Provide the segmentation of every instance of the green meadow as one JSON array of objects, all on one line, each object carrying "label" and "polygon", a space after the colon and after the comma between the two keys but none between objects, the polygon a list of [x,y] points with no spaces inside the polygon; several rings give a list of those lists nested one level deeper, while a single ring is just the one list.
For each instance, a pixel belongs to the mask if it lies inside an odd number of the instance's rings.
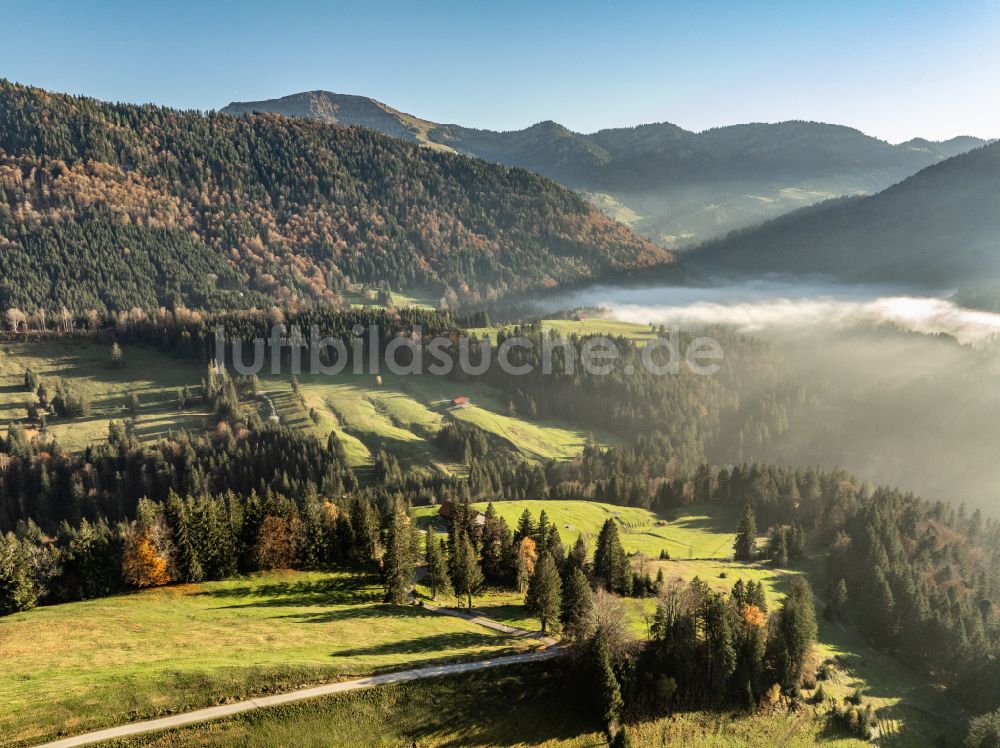
[{"label": "green meadow", "polygon": [[111,364],[110,346],[99,345],[88,340],[61,339],[30,342],[0,341],[0,424],[25,420],[27,403],[34,397],[23,388],[25,368],[31,368],[53,397],[58,379],[68,382],[93,405],[90,415],[72,419],[51,417],[46,432],[64,447],[77,451],[106,438],[110,420],[122,421],[131,415],[125,411],[125,396],[131,392],[138,396],[141,406],[136,416],[136,433],[143,440],[154,441],[178,430],[199,431],[206,427],[207,413],[197,410],[178,411],[176,407],[177,390],[186,386],[199,393],[204,372],[196,361],[171,357],[152,348],[141,346],[124,346],[124,367],[115,369]]},{"label": "green meadow", "polygon": [[[242,746],[257,748],[352,746],[388,746],[418,745],[424,748],[442,748],[449,746],[545,746],[551,748],[579,748],[607,745],[591,714],[574,699],[572,688],[562,688],[563,678],[553,673],[559,665],[512,667],[376,689],[248,713],[232,719],[114,743],[118,748],[149,747]],[[844,736],[809,709],[796,714],[754,715],[739,713],[679,712],[672,716],[626,725],[635,746],[694,746],[698,748],[763,748],[777,745],[800,748],[821,743],[832,748],[861,748],[868,744]]]},{"label": "green meadow", "polygon": [[[721,502],[708,502],[673,511],[661,517],[647,510],[588,501],[540,500],[494,501],[494,508],[513,530],[523,512],[527,508],[537,523],[542,509],[559,532],[564,545],[571,546],[581,534],[592,551],[602,525],[609,518],[617,521],[625,550],[630,553],[639,552],[649,558],[658,558],[662,550],[666,550],[672,559],[707,558],[723,559],[732,556],[738,513],[737,509]],[[414,514],[424,528],[434,522],[439,507],[415,507]],[[474,504],[479,511],[486,511],[487,501]]]},{"label": "green meadow", "polygon": [[312,684],[436,662],[485,657],[533,645],[454,618],[415,608],[383,605],[383,591],[376,578],[347,572],[280,572],[196,585],[174,586],[96,600],[46,607],[0,619],[0,659],[4,664],[4,676],[0,681],[0,732],[6,744],[26,744],[106,726]]},{"label": "green meadow", "polygon": [[[547,319],[540,321],[544,331],[553,330],[566,337],[598,335],[608,337],[621,337],[640,342],[654,339],[659,335],[658,328],[648,324],[619,321],[595,316],[584,319]],[[513,326],[506,325],[492,327],[470,328],[467,332],[481,337],[488,336],[495,339],[498,332],[502,329],[510,331]]]},{"label": "green meadow", "polygon": [[[369,465],[379,450],[385,450],[397,456],[404,466],[451,474],[465,470],[435,446],[434,437],[448,417],[471,423],[505,441],[526,458],[536,460],[559,460],[573,458],[581,452],[589,436],[604,444],[618,443],[613,436],[593,432],[576,424],[553,420],[528,420],[507,414],[507,407],[493,388],[477,382],[458,383],[448,378],[429,376],[398,376],[382,372],[380,385],[374,374],[355,375],[345,372],[335,376],[304,375],[298,378],[301,400],[292,392],[289,378],[262,377],[262,386],[272,400],[283,424],[312,431],[322,438],[334,430],[341,439],[351,464],[357,467]],[[458,396],[469,396],[472,404],[466,408],[454,409],[450,402]]]}]

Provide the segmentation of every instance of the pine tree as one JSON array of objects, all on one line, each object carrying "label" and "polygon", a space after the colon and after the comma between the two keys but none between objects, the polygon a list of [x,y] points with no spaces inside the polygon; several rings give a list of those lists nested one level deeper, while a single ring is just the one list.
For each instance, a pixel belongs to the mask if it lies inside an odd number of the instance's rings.
[{"label": "pine tree", "polygon": [[847,583],[842,577],[836,585],[829,607],[832,615],[838,619],[843,620],[847,611],[847,606],[849,601]]},{"label": "pine tree", "polygon": [[4,536],[0,534],[0,616],[30,609],[37,603],[39,592],[27,547],[27,541],[20,540],[11,532]]},{"label": "pine tree", "polygon": [[745,585],[742,579],[738,579],[733,586],[731,594],[731,599],[738,610],[748,603],[748,599]]},{"label": "pine tree", "polygon": [[594,561],[594,574],[605,586],[606,590],[625,595],[631,590],[631,570],[621,542],[616,522],[609,518],[603,525],[598,538]]},{"label": "pine tree", "polygon": [[120,345],[116,341],[112,346],[110,354],[111,366],[116,369],[123,368],[125,364],[123,351]]},{"label": "pine tree", "polygon": [[204,572],[197,551],[192,533],[187,509],[182,499],[176,494],[171,491],[164,508],[164,513],[171,532],[175,551],[175,564],[180,581],[192,583],[201,582],[204,578]]},{"label": "pine tree", "polygon": [[482,545],[481,549],[484,573],[487,580],[490,584],[501,585],[511,581],[508,577],[508,560],[510,556],[512,539],[510,531],[505,521],[497,514],[492,502],[488,505],[485,515],[485,520],[482,530]]},{"label": "pine tree", "polygon": [[776,527],[771,530],[769,541],[769,554],[773,563],[777,566],[784,567],[788,565],[788,560],[789,556],[787,539],[789,534],[787,527]]},{"label": "pine tree", "polygon": [[588,556],[586,543],[581,533],[577,539],[567,558],[567,568],[576,568],[585,571],[588,563]]},{"label": "pine tree", "polygon": [[456,540],[451,562],[451,577],[455,593],[459,598],[466,596],[468,608],[472,609],[472,598],[482,587],[484,579],[479,563],[478,556],[473,545],[466,532],[462,532]]},{"label": "pine tree", "polygon": [[24,376],[24,388],[27,393],[36,392],[39,388],[39,380],[37,374],[29,367],[25,369]]},{"label": "pine tree", "polygon": [[550,553],[544,550],[529,583],[525,602],[528,609],[538,615],[541,625],[541,630],[543,634],[547,633],[550,625],[558,630],[562,601],[561,581],[556,564]]},{"label": "pine tree", "polygon": [[402,504],[397,504],[391,518],[387,534],[383,564],[383,581],[386,592],[386,601],[398,605],[406,604],[413,583],[414,567],[412,521]]},{"label": "pine tree", "polygon": [[737,528],[734,546],[736,560],[745,561],[753,560],[756,554],[756,542],[757,530],[755,513],[752,507],[748,502],[745,506]]},{"label": "pine tree", "polygon": [[805,537],[803,528],[800,524],[794,523],[791,527],[788,540],[788,555],[791,560],[802,560],[805,556]]},{"label": "pine tree", "polygon": [[352,503],[351,518],[351,525],[354,535],[354,552],[359,561],[377,563],[381,559],[382,551],[379,535],[379,517],[371,502],[364,498],[358,498]]},{"label": "pine tree", "polygon": [[425,542],[426,546],[425,555],[427,567],[427,583],[431,590],[432,599],[436,599],[439,593],[448,594],[453,590],[448,570],[448,559],[445,541],[435,539],[433,532],[429,531],[426,536]]},{"label": "pine tree", "polygon": [[562,601],[560,621],[563,625],[565,634],[571,639],[582,639],[589,635],[592,624],[593,602],[593,594],[589,582],[581,569],[574,566],[568,569],[562,585]]},{"label": "pine tree", "polygon": [[746,600],[748,604],[755,606],[765,614],[768,610],[765,591],[762,582],[756,582],[752,580],[747,583],[746,592]]},{"label": "pine tree", "polygon": [[347,459],[346,455],[346,451],[342,441],[335,431],[331,431],[328,437],[327,444],[327,451],[329,455],[336,458],[338,462],[345,463]]},{"label": "pine tree", "polygon": [[589,648],[589,659],[591,699],[595,713],[599,716],[602,728],[610,735],[614,734],[621,715],[623,702],[620,685],[614,671],[609,643],[603,630],[599,629],[591,641]]},{"label": "pine tree", "polygon": [[299,553],[299,560],[302,567],[307,569],[319,567],[326,559],[326,543],[323,510],[318,497],[314,491],[303,500],[302,516],[303,524],[303,541]]},{"label": "pine tree", "polygon": [[535,531],[535,539],[537,547],[541,551],[549,546],[549,532],[555,532],[555,529],[550,525],[546,511],[542,509],[539,516],[539,521]]},{"label": "pine tree", "polygon": [[526,507],[519,518],[517,528],[514,533],[514,541],[515,545],[520,546],[521,541],[525,538],[529,538],[535,535],[535,529],[530,511]]},{"label": "pine tree", "polygon": [[778,615],[776,637],[780,668],[780,680],[784,688],[791,689],[797,685],[801,678],[802,669],[809,651],[816,639],[817,627],[811,589],[805,578],[800,575],[793,578],[789,592]]}]

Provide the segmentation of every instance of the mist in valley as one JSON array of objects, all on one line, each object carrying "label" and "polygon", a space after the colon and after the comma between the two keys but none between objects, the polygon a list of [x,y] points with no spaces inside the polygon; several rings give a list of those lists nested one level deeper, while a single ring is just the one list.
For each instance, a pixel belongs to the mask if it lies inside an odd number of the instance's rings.
[{"label": "mist in valley", "polygon": [[718,460],[756,460],[800,466],[843,467],[872,483],[898,486],[932,500],[948,500],[1000,516],[1000,462],[997,458],[1000,414],[1000,315],[963,308],[941,294],[899,287],[831,284],[813,279],[802,281],[761,281],[736,286],[640,288],[595,287],[567,295],[556,303],[602,308],[613,319],[695,331],[725,328],[762,339],[775,349],[784,380],[801,391],[781,428],[763,427],[765,433],[746,440],[741,454],[714,455]]}]

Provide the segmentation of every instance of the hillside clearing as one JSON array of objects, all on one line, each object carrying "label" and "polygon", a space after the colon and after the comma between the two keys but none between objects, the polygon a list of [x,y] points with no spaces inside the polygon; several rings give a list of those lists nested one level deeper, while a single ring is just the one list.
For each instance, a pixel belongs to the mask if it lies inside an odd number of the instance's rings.
[{"label": "hillside clearing", "polygon": [[[523,512],[527,508],[537,523],[542,509],[557,529],[565,546],[570,547],[582,534],[592,552],[602,525],[609,517],[617,520],[625,550],[630,553],[640,552],[648,558],[658,558],[663,549],[674,559],[731,557],[738,512],[737,508],[721,502],[698,504],[672,511],[661,518],[648,510],[587,501],[557,500],[494,501],[494,508],[513,530]],[[418,523],[425,527],[432,523],[437,514],[438,506],[414,507]],[[484,512],[489,502],[477,502],[474,507]]]},{"label": "hillside clearing", "polygon": [[[504,441],[530,460],[560,460],[573,458],[581,453],[591,432],[577,425],[555,420],[528,420],[507,414],[497,392],[485,384],[473,382],[458,383],[446,378],[430,376],[399,376],[382,372],[380,385],[374,375],[342,373],[334,376],[304,374],[298,378],[301,400],[291,391],[290,379],[264,376],[261,384],[274,402],[283,425],[314,432],[321,439],[334,430],[343,442],[350,464],[359,467],[370,465],[380,449],[392,453],[407,467],[451,474],[463,472],[464,468],[437,447],[434,438],[448,417],[469,422]],[[462,409],[452,408],[451,401],[459,395],[471,397],[472,405]],[[598,433],[594,438],[601,444],[618,443],[613,436]]]},{"label": "hillside clearing", "polygon": [[134,594],[42,608],[0,620],[0,658],[5,662],[5,677],[0,683],[0,733],[15,743],[35,742],[63,733],[78,733],[104,726],[300,686],[437,661],[477,657],[521,650],[531,644],[500,635],[458,619],[413,608],[382,605],[383,590],[374,578],[346,572],[287,572],[255,575],[229,581],[163,588]]},{"label": "hillside clearing", "polygon": [[25,368],[31,368],[52,397],[58,380],[64,380],[93,405],[91,415],[71,419],[52,417],[46,431],[62,446],[76,451],[107,438],[109,421],[127,419],[130,414],[125,411],[125,395],[131,391],[139,397],[141,406],[136,417],[136,432],[141,440],[154,441],[182,429],[194,432],[205,430],[209,414],[197,409],[178,411],[176,407],[176,391],[187,385],[195,393],[200,392],[203,371],[195,360],[172,357],[147,346],[124,346],[124,368],[111,367],[110,347],[84,339],[60,339],[29,342],[0,341],[0,423],[24,420],[28,401],[33,397],[23,387]]}]

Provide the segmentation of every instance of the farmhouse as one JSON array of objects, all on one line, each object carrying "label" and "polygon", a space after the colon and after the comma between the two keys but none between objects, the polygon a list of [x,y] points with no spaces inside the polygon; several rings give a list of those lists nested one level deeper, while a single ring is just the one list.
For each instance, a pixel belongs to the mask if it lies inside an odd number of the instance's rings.
[{"label": "farmhouse", "polygon": [[452,402],[453,407],[458,408],[466,408],[471,405],[471,401],[469,397],[465,396],[461,396],[453,399]]},{"label": "farmhouse", "polygon": [[[454,511],[455,507],[453,502],[449,500],[442,503],[438,511],[439,517],[448,521],[451,521],[454,515]],[[485,526],[485,515],[481,512],[477,511],[473,519],[474,524],[478,526]]]}]

